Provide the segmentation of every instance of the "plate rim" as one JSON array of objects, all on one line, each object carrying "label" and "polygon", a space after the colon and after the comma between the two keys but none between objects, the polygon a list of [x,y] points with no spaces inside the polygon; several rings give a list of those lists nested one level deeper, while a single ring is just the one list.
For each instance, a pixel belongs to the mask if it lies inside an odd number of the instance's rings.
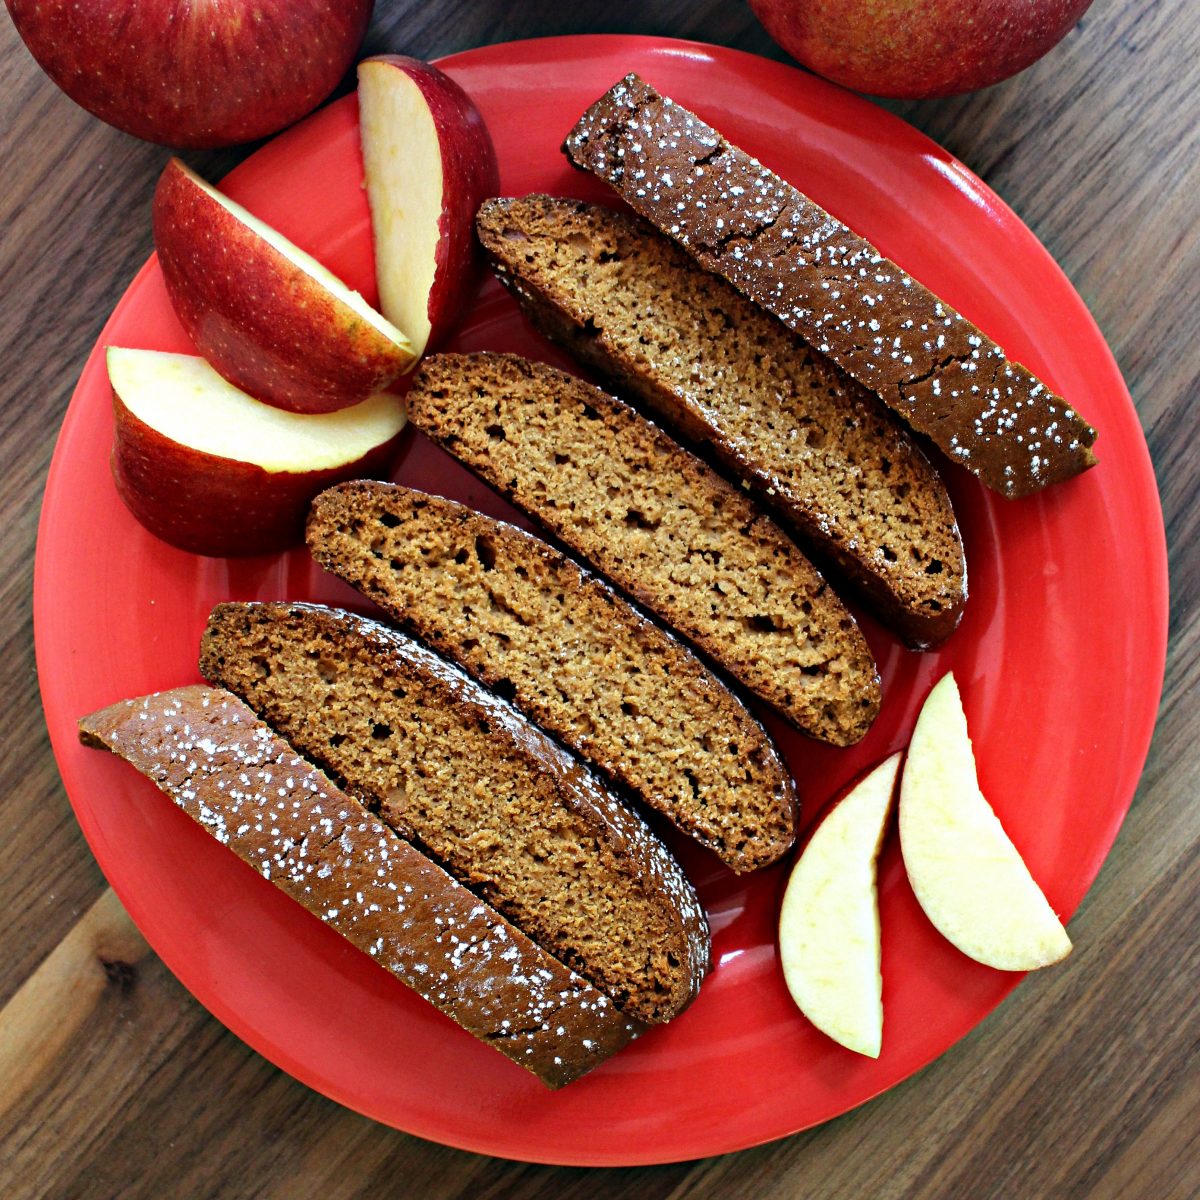
[{"label": "plate rim", "polygon": [[[188,987],[190,994],[239,1038],[274,1065],[335,1102],[389,1126],[444,1145],[517,1161],[579,1166],[634,1166],[680,1162],[764,1144],[820,1124],[817,1120],[784,1130],[771,1129],[755,1139],[736,1137],[726,1143],[679,1154],[532,1155],[526,1151],[506,1155],[504,1149],[468,1136],[453,1138],[408,1123],[405,1128],[311,1082],[291,1064],[285,1065],[258,1047],[240,1029],[241,1019],[212,998],[202,1000]],[[468,66],[480,60],[493,60],[515,47],[539,46],[547,60],[587,48],[597,55],[619,50],[629,54],[686,53],[718,62],[768,63],[782,71],[800,71],[796,67],[741,50],[692,40],[643,35],[595,34],[544,37],[477,47],[431,60],[441,67]],[[1016,235],[1055,272],[1078,305],[1078,316],[1085,316],[1095,343],[1104,349],[1105,369],[1118,389],[1141,438],[1133,447],[1158,492],[1153,465],[1137,411],[1108,342],[1063,269],[1010,206],[966,166],[913,125],[859,96],[885,126],[903,130],[985,195],[1002,216],[1008,233]],[[1154,705],[1147,704],[1135,740],[1137,768],[1125,801],[1112,818],[1084,890],[1086,896],[1109,853],[1133,801],[1151,744],[1163,687],[1169,616],[1169,587],[1164,520],[1160,501],[1152,507],[1157,516],[1157,536],[1149,550],[1158,601],[1155,613],[1150,661],[1163,664],[1146,683],[1153,683]],[[41,547],[49,513],[44,500],[38,526],[33,593],[34,637],[43,710],[61,776],[60,741],[46,711],[41,613],[48,602]],[[113,309],[95,340],[73,393],[56,442],[44,494],[49,494],[63,463],[58,450],[79,410],[76,399],[100,365],[105,337],[117,311]],[[96,829],[79,811],[71,794],[66,795],[95,860],[139,929],[143,926],[136,914],[145,906],[109,877],[96,848]],[[886,1084],[841,1111],[847,1113],[920,1071],[961,1041],[961,1037],[910,1068],[897,1083]],[[970,1028],[977,1028],[1024,978],[1018,975]],[[153,253],[122,290],[122,298],[156,264]],[[156,953],[182,984],[173,951],[166,954],[151,943]],[[843,89],[803,72],[807,84],[841,93]],[[235,175],[245,163],[235,166],[226,178]]]}]

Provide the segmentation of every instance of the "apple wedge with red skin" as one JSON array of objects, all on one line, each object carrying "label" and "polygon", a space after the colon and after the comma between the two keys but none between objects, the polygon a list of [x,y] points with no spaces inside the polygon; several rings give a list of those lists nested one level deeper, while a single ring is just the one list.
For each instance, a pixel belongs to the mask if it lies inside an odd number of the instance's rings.
[{"label": "apple wedge with red skin", "polygon": [[499,193],[498,167],[492,140],[478,109],[458,84],[434,66],[405,56],[387,55],[365,59],[358,67],[360,129],[367,193],[371,211],[381,311],[408,335],[418,355],[438,345],[456,322],[477,279],[480,259],[474,233],[474,217],[481,202]]},{"label": "apple wedge with red skin", "polygon": [[176,314],[199,351],[223,377],[255,398],[290,411],[315,414],[350,407],[387,387],[415,364],[416,356],[407,337],[316,260],[195,174],[178,159],[171,159],[158,182],[153,205],[154,238],[160,267]]},{"label": "apple wedge with red skin", "polygon": [[901,755],[897,752],[873,769],[829,807],[808,838],[791,872],[781,908],[778,933],[781,963],[787,987],[798,1007],[821,1031],[848,1048],[872,1058],[880,1055],[883,1024],[881,961],[881,932],[877,893],[877,863],[891,812]]},{"label": "apple wedge with red skin", "polygon": [[184,550],[209,556],[242,556],[276,551],[301,543],[310,501],[321,490],[348,479],[385,476],[406,420],[401,399],[384,392],[353,407],[326,414],[295,414],[264,404],[233,387],[199,357],[111,347],[107,351],[108,372],[114,398],[114,441],[111,464],[118,493],[132,513],[152,534]]}]

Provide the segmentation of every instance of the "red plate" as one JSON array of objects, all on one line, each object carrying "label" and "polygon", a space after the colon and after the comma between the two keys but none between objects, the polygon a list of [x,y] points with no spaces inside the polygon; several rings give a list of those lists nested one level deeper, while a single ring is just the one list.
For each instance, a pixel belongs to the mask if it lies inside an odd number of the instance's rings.
[{"label": "red plate", "polygon": [[[790,1003],[778,966],[773,937],[784,868],[740,881],[690,846],[679,850],[711,917],[716,967],[692,1009],[557,1095],[470,1038],[236,860],[124,764],[76,744],[75,719],[116,699],[197,680],[197,638],[217,600],[299,598],[355,604],[351,591],[321,576],[303,551],[247,561],[205,560],[174,551],[147,535],[119,503],[109,475],[110,404],[100,348],[105,344],[188,351],[152,259],[125,293],[90,358],[67,414],[50,473],[40,531],[35,588],[36,641],[46,716],[67,790],[88,841],[121,900],[169,969],[226,1025],[281,1068],[347,1106],[422,1137],[496,1155],[564,1164],[637,1164],[685,1159],[746,1147],[831,1118],[902,1080],[965,1035],[1018,981],[969,961],[941,939],[916,908],[893,840],[884,853],[881,882],[886,1023],[880,1060],[861,1059],[818,1034]],[[533,41],[458,54],[443,64],[479,103],[495,137],[506,195],[537,190],[603,199],[603,188],[566,165],[558,145],[581,111],[620,76],[634,69],[816,198],[955,305],[1081,409],[1099,430],[1099,468],[1034,499],[1000,501],[955,468],[947,468],[970,559],[971,599],[961,628],[940,652],[916,656],[866,622],[884,680],[884,710],[867,740],[850,751],[817,747],[774,724],[812,816],[853,775],[906,743],[919,705],[934,680],[952,667],[964,694],[984,788],[1057,911],[1072,914],[1098,870],[1134,794],[1156,714],[1166,647],[1166,568],[1162,517],[1143,435],[1112,356],[1077,294],[1031,233],[976,177],[919,133],[870,104],[802,72],[733,51],[659,39],[602,37]],[[228,191],[368,295],[375,295],[353,97],[278,138],[227,178]],[[529,330],[499,286],[487,283],[453,348],[510,349],[566,363]],[[511,518],[511,510],[415,433],[409,436],[396,478]]]}]

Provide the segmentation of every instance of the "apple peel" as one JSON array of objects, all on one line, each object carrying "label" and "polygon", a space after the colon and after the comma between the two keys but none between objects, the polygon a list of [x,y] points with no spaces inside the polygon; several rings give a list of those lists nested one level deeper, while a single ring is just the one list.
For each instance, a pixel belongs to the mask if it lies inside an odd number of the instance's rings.
[{"label": "apple peel", "polygon": [[222,0],[218,3],[146,2],[142,0],[6,0],[16,29],[43,70],[71,99],[102,120],[137,137],[175,147],[210,148],[259,140],[297,121],[329,96],[353,61],[369,25],[374,0]]},{"label": "apple peel", "polygon": [[261,401],[296,413],[328,412],[355,405],[387,387],[416,363],[416,353],[404,334],[322,264],[188,168],[178,159],[171,159],[160,178],[153,202],[153,228],[159,265],[176,315],[201,354],[231,383]]},{"label": "apple peel", "polygon": [[118,494],[139,522],[157,537],[191,553],[225,556],[269,553],[302,542],[305,517],[314,494],[345,479],[386,474],[406,419],[402,400],[383,392],[350,408],[324,414],[296,414],[261,403],[229,384],[200,357],[109,346],[106,358],[114,405],[113,475]]},{"label": "apple peel", "polygon": [[877,863],[891,809],[902,754],[896,753],[877,766],[829,810],[811,835],[793,869],[784,895],[779,924],[779,947],[785,981],[796,1004],[817,1028],[850,1050],[876,1059],[881,1052],[883,1023],[880,922],[877,891]]},{"label": "apple peel", "polygon": [[1025,972],[1058,962],[1072,950],[1070,939],[979,787],[976,765],[959,690],[952,674],[946,674],[933,688],[919,714],[906,760],[900,789],[899,824],[902,855],[909,880],[921,908],[939,932],[967,956],[996,969]]},{"label": "apple peel", "polygon": [[475,104],[456,82],[432,65],[401,55],[382,55],[364,60],[358,67],[360,130],[365,180],[374,237],[377,280],[382,313],[408,336],[418,356],[438,345],[456,322],[477,279],[480,258],[474,234],[474,217],[481,203],[499,192],[498,166],[491,136]]}]

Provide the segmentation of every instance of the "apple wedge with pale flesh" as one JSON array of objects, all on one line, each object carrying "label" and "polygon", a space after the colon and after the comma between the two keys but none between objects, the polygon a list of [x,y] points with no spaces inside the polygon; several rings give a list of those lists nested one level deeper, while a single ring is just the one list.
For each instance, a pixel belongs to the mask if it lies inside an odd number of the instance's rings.
[{"label": "apple wedge with pale flesh", "polygon": [[360,130],[366,186],[370,207],[382,314],[405,332],[418,355],[436,346],[455,323],[477,278],[478,254],[474,234],[474,217],[481,202],[500,191],[497,164],[491,137],[477,108],[460,86],[437,68],[410,57],[386,55],[363,60],[358,66]]},{"label": "apple wedge with pale flesh", "polygon": [[301,413],[329,412],[355,405],[390,385],[415,363],[417,357],[407,337],[323,265],[205,181],[177,159],[171,159],[160,178],[153,202],[154,240],[167,291],[182,325],[200,352],[222,376],[253,397],[280,408]]},{"label": "apple wedge with pale flesh", "polygon": [[785,982],[798,1007],[816,1027],[847,1048],[871,1057],[879,1057],[883,1025],[880,922],[877,895],[877,862],[888,821],[901,756],[898,752],[876,767],[828,811],[809,838],[789,878],[780,914],[779,947]]},{"label": "apple wedge with pale flesh", "polygon": [[203,555],[234,556],[276,551],[301,542],[308,508],[315,493],[347,479],[385,474],[406,418],[400,398],[383,392],[349,408],[326,414],[295,414],[261,403],[228,383],[200,357],[109,346],[106,363],[114,398],[114,440],[111,466],[119,495],[136,518],[154,535],[182,549]]},{"label": "apple wedge with pale flesh", "polygon": [[1056,963],[1071,951],[1070,939],[979,787],[976,765],[960,694],[954,677],[948,673],[934,686],[919,715],[904,768],[900,791],[899,822],[902,856],[915,897],[934,926],[961,951],[981,963],[1003,970],[1026,971]]}]

